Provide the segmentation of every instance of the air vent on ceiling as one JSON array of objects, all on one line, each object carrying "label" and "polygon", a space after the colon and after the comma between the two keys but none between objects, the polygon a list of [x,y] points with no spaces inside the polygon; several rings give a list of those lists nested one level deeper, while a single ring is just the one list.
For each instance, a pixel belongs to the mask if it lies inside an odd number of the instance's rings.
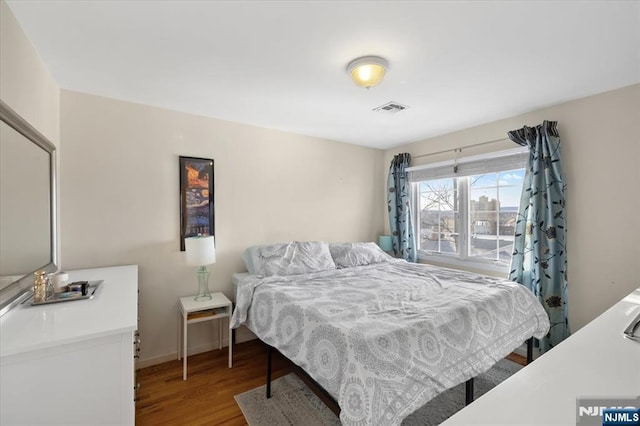
[{"label": "air vent on ceiling", "polygon": [[373,109],[373,111],[382,113],[387,114],[394,114],[398,112],[402,111],[408,108],[408,106],[395,102],[389,102],[385,104],[380,106]]}]

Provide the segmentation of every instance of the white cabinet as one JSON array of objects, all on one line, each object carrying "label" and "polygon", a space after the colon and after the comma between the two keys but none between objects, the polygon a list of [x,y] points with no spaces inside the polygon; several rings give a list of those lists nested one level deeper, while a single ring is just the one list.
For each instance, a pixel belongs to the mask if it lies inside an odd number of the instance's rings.
[{"label": "white cabinet", "polygon": [[109,425],[133,425],[135,421],[134,362],[134,334],[137,327],[137,266],[128,266],[74,271],[70,272],[71,280],[104,280],[93,299],[32,307],[21,306],[4,315],[0,320],[0,425],[22,424]]},{"label": "white cabinet", "polygon": [[[555,347],[441,424],[447,426],[494,425],[576,425],[577,398],[594,398],[611,399],[611,405],[619,406],[621,399],[634,398],[640,395],[640,342],[623,337],[623,332],[640,312],[640,287],[619,302]],[[581,424],[603,424],[601,415],[594,418],[582,419]]]}]

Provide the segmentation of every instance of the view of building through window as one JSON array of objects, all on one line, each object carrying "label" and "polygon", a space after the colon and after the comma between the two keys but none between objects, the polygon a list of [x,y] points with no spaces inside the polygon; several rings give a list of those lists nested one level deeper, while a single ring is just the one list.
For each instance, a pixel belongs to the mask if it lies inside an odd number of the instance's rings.
[{"label": "view of building through window", "polygon": [[[418,226],[419,250],[456,255],[463,258],[478,258],[509,263],[513,249],[513,243],[515,226],[524,175],[524,168],[494,173],[456,178],[449,178],[423,181],[419,183],[420,211],[420,218]],[[469,242],[465,247],[464,241]]]}]

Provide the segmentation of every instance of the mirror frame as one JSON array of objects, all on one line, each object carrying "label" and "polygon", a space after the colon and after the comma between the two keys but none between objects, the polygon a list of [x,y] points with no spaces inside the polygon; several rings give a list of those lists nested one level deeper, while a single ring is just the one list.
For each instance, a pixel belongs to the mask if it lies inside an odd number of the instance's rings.
[{"label": "mirror frame", "polygon": [[0,317],[25,300],[31,295],[34,278],[33,273],[40,270],[47,272],[57,271],[58,256],[57,243],[57,195],[56,158],[57,154],[55,145],[39,132],[4,102],[0,99],[0,120],[4,122],[37,146],[49,154],[50,198],[50,261],[46,264],[36,268],[8,285],[0,291]]}]

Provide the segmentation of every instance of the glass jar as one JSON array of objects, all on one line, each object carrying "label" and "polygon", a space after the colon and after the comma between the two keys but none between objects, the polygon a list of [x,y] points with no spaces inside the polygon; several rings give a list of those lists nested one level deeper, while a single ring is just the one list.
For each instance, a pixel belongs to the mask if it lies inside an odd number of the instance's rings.
[{"label": "glass jar", "polygon": [[34,297],[34,301],[37,303],[46,301],[47,285],[47,281],[45,275],[46,271],[36,271],[35,273],[36,277],[34,283],[33,289]]}]

